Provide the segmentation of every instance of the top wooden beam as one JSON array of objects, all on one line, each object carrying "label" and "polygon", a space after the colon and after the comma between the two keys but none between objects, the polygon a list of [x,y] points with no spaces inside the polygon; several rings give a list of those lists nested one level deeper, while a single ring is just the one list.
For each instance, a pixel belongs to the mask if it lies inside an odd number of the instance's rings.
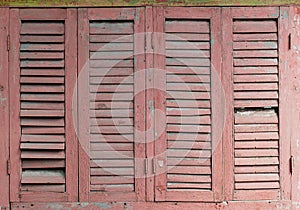
[{"label": "top wooden beam", "polygon": [[0,7],[75,7],[98,6],[106,7],[125,6],[145,6],[149,5],[156,6],[270,6],[291,5],[300,4],[300,0],[100,0],[102,1],[96,0],[43,0],[0,0]]}]

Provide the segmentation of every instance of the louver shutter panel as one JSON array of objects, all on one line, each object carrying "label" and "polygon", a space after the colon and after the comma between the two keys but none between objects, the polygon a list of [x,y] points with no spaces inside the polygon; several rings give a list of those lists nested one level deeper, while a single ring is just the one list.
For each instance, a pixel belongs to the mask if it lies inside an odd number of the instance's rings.
[{"label": "louver shutter panel", "polygon": [[168,8],[164,10],[156,9],[157,24],[154,29],[155,45],[154,51],[155,83],[155,87],[161,91],[156,94],[160,96],[155,99],[155,107],[165,114],[157,114],[155,120],[157,124],[155,133],[157,134],[155,159],[156,185],[155,200],[160,201],[212,201],[220,199],[221,189],[221,177],[219,173],[222,169],[220,148],[222,136],[218,134],[217,126],[221,123],[217,122],[219,106],[218,100],[220,100],[218,86],[218,76],[220,68],[219,35],[219,9],[183,8]]},{"label": "louver shutter panel", "polygon": [[234,146],[233,144],[234,160],[234,189],[233,200],[253,200],[268,199],[277,200],[281,198],[281,193],[285,182],[282,177],[286,175],[286,167],[282,163],[288,164],[288,159],[284,160],[286,152],[287,154],[289,149],[284,149],[283,144],[288,144],[288,139],[284,139],[283,132],[280,132],[279,120],[282,115],[281,99],[279,97],[280,86],[279,81],[280,75],[283,70],[282,57],[280,57],[284,47],[279,40],[280,29],[283,30],[278,8],[267,8],[266,10],[256,9],[249,9],[249,11],[240,8],[232,9],[232,30],[231,35],[232,43],[233,85],[232,89],[234,106],[233,133]]},{"label": "louver shutter panel", "polygon": [[79,96],[81,100],[79,105],[80,141],[82,145],[80,157],[81,201],[107,201],[138,200],[143,197],[144,188],[144,148],[143,141],[145,136],[139,131],[143,131],[144,121],[144,77],[142,72],[144,65],[141,55],[144,49],[144,36],[138,33],[143,31],[143,9],[89,9],[80,11],[80,47],[79,86]]},{"label": "louver shutter panel", "polygon": [[[11,11],[12,22],[10,31],[12,36],[11,63],[11,82],[12,86],[11,90],[12,112],[12,125],[11,147],[12,169],[11,181],[13,201],[51,201],[68,201],[76,198],[76,174],[76,143],[72,127],[71,110],[73,84],[76,78],[72,74],[76,75],[76,64],[70,64],[76,62],[76,57],[70,58],[76,54],[76,48],[66,45],[76,45],[76,40],[70,40],[70,35],[76,32],[76,27],[69,26],[69,21],[74,21],[70,24],[76,23],[76,11],[58,10],[47,11],[48,16],[44,16],[45,10],[20,10],[16,9]],[[71,170],[69,160],[74,164]],[[67,185],[72,182],[72,187]],[[73,155],[69,154],[72,149]]]}]

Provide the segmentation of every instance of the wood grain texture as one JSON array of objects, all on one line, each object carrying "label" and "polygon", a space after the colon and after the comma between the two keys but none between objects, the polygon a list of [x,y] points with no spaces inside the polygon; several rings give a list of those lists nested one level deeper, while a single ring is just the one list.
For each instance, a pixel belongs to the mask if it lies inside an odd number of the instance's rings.
[{"label": "wood grain texture", "polygon": [[9,27],[9,8],[0,8],[0,43],[2,43],[0,49],[0,63],[1,68],[0,73],[1,77],[0,78],[0,84],[1,88],[0,93],[0,102],[1,106],[0,111],[0,120],[1,118],[0,127],[1,138],[0,155],[0,186],[3,186],[0,195],[0,206],[9,208],[9,178],[8,173],[6,166],[9,159],[9,99],[9,73],[8,52],[5,43],[7,43]]}]

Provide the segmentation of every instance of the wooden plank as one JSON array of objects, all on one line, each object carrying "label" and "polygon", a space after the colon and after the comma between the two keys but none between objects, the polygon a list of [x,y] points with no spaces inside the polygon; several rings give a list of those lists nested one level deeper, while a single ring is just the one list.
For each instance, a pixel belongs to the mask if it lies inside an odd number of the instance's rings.
[{"label": "wooden plank", "polygon": [[[211,106],[211,104],[209,100],[182,100],[178,99],[174,100],[172,99],[168,99],[166,103],[166,106],[169,108],[210,108]],[[203,112],[205,115],[205,111],[199,110],[198,114],[199,113]],[[185,112],[186,113],[188,113],[183,110],[183,116]],[[191,98],[193,98],[192,96],[191,94]]]},{"label": "wooden plank", "polygon": [[21,142],[64,142],[65,140],[65,139],[64,135],[22,135],[21,140]]},{"label": "wooden plank", "polygon": [[259,149],[255,148],[257,149],[235,149],[235,157],[275,157],[279,156],[279,152],[278,149]]},{"label": "wooden plank", "polygon": [[[167,57],[177,57],[177,59],[181,61],[183,57],[184,58],[208,58],[210,57],[210,53],[209,50],[203,50],[199,51],[197,50],[190,49],[186,50],[166,50],[166,53]],[[186,63],[190,64],[189,62]],[[167,65],[169,65],[168,63]]]},{"label": "wooden plank", "polygon": [[24,159],[57,159],[64,159],[65,157],[65,152],[63,151],[36,151],[30,150],[32,151],[22,151],[21,154],[21,158]]},{"label": "wooden plank", "polygon": [[91,145],[90,147],[92,151],[133,151],[133,144],[131,143],[100,143],[96,142],[98,143],[91,143]]},{"label": "wooden plank", "polygon": [[64,57],[64,53],[60,52],[38,52],[40,53],[34,52],[21,52],[20,55],[20,59],[63,59]]},{"label": "wooden plank", "polygon": [[200,109],[182,108],[167,108],[166,113],[167,111],[167,115],[172,116],[195,116],[208,115],[212,112],[211,111],[208,107],[208,109]]},{"label": "wooden plank", "polygon": [[235,136],[235,140],[278,140],[279,138],[278,132],[263,132],[261,133],[257,132],[255,133],[236,133]]},{"label": "wooden plank", "polygon": [[133,114],[133,109],[123,109],[117,110],[119,109],[115,109],[113,110],[91,110],[90,113],[90,117],[95,117],[104,118],[108,117],[113,118],[132,118],[134,113]]},{"label": "wooden plank", "polygon": [[182,117],[180,118],[172,116],[167,116],[167,123],[170,124],[193,124],[197,125],[200,124],[210,124],[211,122],[211,117],[209,116],[204,116],[198,117],[200,116]]},{"label": "wooden plank", "polygon": [[278,61],[277,58],[264,58],[256,59],[250,58],[252,59],[244,58],[239,59],[235,58],[234,61],[234,66],[256,66],[254,65],[261,66],[274,66],[278,65]]},{"label": "wooden plank", "polygon": [[206,190],[204,189],[210,190],[211,188],[211,184],[209,183],[199,183],[195,184],[191,183],[169,183],[167,184],[168,190],[173,191],[181,191],[192,190],[190,191],[199,190]]},{"label": "wooden plank", "polygon": [[186,141],[182,141],[176,140],[178,141],[172,141],[168,140],[167,145],[169,149],[191,149],[189,150],[198,149],[198,150],[205,149],[211,149],[211,143],[210,141],[198,142],[194,140]]},{"label": "wooden plank", "polygon": [[133,93],[126,93],[128,92],[122,93],[117,92],[115,93],[104,93],[90,94],[90,100],[95,101],[129,101],[129,102],[133,100]]},{"label": "wooden plank", "polygon": [[21,102],[21,109],[32,110],[30,109],[37,110],[63,110],[64,108],[64,104],[60,102],[53,102],[55,103],[49,102],[40,102],[36,101],[38,102]]},{"label": "wooden plank", "polygon": [[116,76],[118,77],[90,77],[90,84],[98,84],[96,85],[103,84],[133,84],[133,77],[131,76],[120,77]]},{"label": "wooden plank", "polygon": [[91,52],[90,55],[90,59],[96,60],[99,59],[115,59],[119,60],[128,59],[132,59],[133,57],[133,52],[131,51],[113,51],[103,52],[100,48],[99,52]]},{"label": "wooden plank", "polygon": [[[210,67],[195,67],[183,66],[185,67],[177,66],[166,66],[165,68],[168,74],[172,74],[170,73],[177,74],[183,74],[190,75],[188,74],[194,75],[201,74],[205,75],[206,74],[210,74]],[[175,51],[178,52],[178,50]]]},{"label": "wooden plank", "polygon": [[279,130],[278,128],[278,124],[242,124],[238,125],[235,125],[234,128],[235,133],[240,133],[263,132],[275,132]]},{"label": "wooden plank", "polygon": [[202,41],[209,41],[210,38],[209,33],[187,33],[184,32],[180,33],[170,33],[166,34],[166,40],[169,41]]},{"label": "wooden plank", "polygon": [[132,109],[133,107],[133,102],[128,101],[124,102],[115,101],[112,103],[113,102],[102,101],[100,102],[90,102],[90,109],[120,109],[124,108],[128,109]]},{"label": "wooden plank", "polygon": [[131,169],[134,165],[134,160],[132,159],[123,159],[107,160],[101,159],[103,160],[91,160],[91,164],[90,162],[91,167],[96,168],[94,167],[100,168],[98,167],[105,168],[120,168],[131,167]]},{"label": "wooden plank", "polygon": [[118,59],[114,60],[90,60],[90,65],[92,68],[103,67],[112,67],[123,68],[121,67],[129,68],[133,66],[133,60],[125,60]]},{"label": "wooden plank", "polygon": [[21,46],[20,50],[23,51],[64,51],[64,44],[59,44],[43,43],[22,43]]},{"label": "wooden plank", "polygon": [[21,75],[24,76],[64,76],[65,74],[64,70],[62,69],[31,69],[27,68],[25,69],[21,69]]},{"label": "wooden plank", "polygon": [[277,7],[234,7],[232,11],[232,17],[241,19],[245,19],[249,18],[252,19],[269,18],[273,18],[271,19],[278,18],[279,16],[279,8]]},{"label": "wooden plank", "polygon": [[31,149],[35,150],[34,149],[38,150],[42,149],[43,150],[64,150],[65,146],[64,143],[21,143],[20,148],[23,149]]},{"label": "wooden plank", "polygon": [[88,11],[87,18],[90,20],[130,20],[134,19],[135,11],[135,9],[131,8],[122,8],[121,10],[118,8],[90,8]]},{"label": "wooden plank", "polygon": [[233,34],[233,41],[271,41],[276,40],[276,42],[278,38],[277,33],[247,33],[243,34]]},{"label": "wooden plank", "polygon": [[278,100],[235,100],[234,102],[234,106],[237,107],[278,107]]},{"label": "wooden plank", "polygon": [[280,190],[273,189],[269,190],[236,190],[234,193],[234,200],[257,200],[278,200],[280,195]]},{"label": "wooden plank", "polygon": [[238,92],[234,92],[234,95],[235,99],[244,99],[248,100],[255,99],[265,99],[263,100],[270,99],[277,99],[278,97],[278,91],[252,91],[254,92],[246,91],[236,91]]},{"label": "wooden plank", "polygon": [[176,158],[170,158],[172,157],[168,158],[168,166],[194,166],[192,167],[201,166],[211,166],[211,159],[209,158]]},{"label": "wooden plank", "polygon": [[90,137],[90,141],[93,142],[133,142],[133,134],[125,134],[119,135],[103,134],[91,134]]},{"label": "wooden plank", "polygon": [[262,141],[235,141],[235,148],[238,149],[278,149],[279,145],[279,142],[277,141],[268,140],[264,141],[260,140]]},{"label": "wooden plank", "polygon": [[48,22],[42,23],[27,22],[23,23],[22,22],[20,34],[42,34],[64,34],[64,28],[65,30],[63,23],[46,23]]},{"label": "wooden plank", "polygon": [[243,21],[234,21],[233,24],[233,29],[234,33],[250,33],[255,32],[264,33],[268,33],[277,32],[277,22],[272,20],[262,20],[256,21],[247,20]]},{"label": "wooden plank", "polygon": [[64,101],[64,94],[22,94],[21,97],[21,101],[34,101],[51,102],[59,102]]},{"label": "wooden plank", "polygon": [[119,125],[128,126],[133,126],[133,118],[93,118],[95,119],[91,119],[90,122],[91,125],[106,126],[121,126]]},{"label": "wooden plank", "polygon": [[116,127],[112,126],[100,126],[102,127],[96,126],[90,126],[90,133],[93,134],[99,133],[100,134],[116,134],[114,135],[121,134],[131,134],[135,131],[134,130],[133,126],[120,126]]},{"label": "wooden plank", "polygon": [[29,34],[31,35],[22,35],[20,38],[20,42],[23,43],[56,43],[63,43],[64,41],[64,35],[50,35],[52,36],[46,35],[35,35]]},{"label": "wooden plank", "polygon": [[209,100],[210,98],[210,93],[208,92],[193,92],[177,91],[168,91],[168,93],[166,97],[168,99],[174,99],[178,100],[185,99],[193,99],[195,100],[200,99]]},{"label": "wooden plank", "polygon": [[188,67],[197,66],[210,66],[210,60],[205,58],[166,58],[166,65],[169,66],[190,66]]},{"label": "wooden plank", "polygon": [[237,183],[235,184],[235,188],[238,190],[249,189],[247,190],[264,189],[279,189],[280,185],[279,186],[279,182],[259,182],[259,186],[258,187],[258,183]]},{"label": "wooden plank", "polygon": [[233,42],[233,49],[236,50],[260,50],[267,49],[265,50],[277,49],[278,47],[278,45],[276,41],[254,41],[252,42]]},{"label": "wooden plank", "polygon": [[233,54],[234,58],[259,58],[272,57],[277,58],[278,54],[277,50],[240,50],[238,51],[234,51]]},{"label": "wooden plank", "polygon": [[21,189],[22,191],[39,192],[47,191],[48,192],[64,192],[65,188],[66,187],[62,184],[58,185],[35,185],[25,184],[27,185],[22,185]]},{"label": "wooden plank", "polygon": [[181,174],[192,175],[207,174],[211,174],[211,168],[208,166],[198,166],[200,167],[194,166],[176,166],[172,167],[168,166],[168,174]]},{"label": "wooden plank", "polygon": [[169,91],[171,90],[176,91],[174,90],[181,91],[205,91],[209,92],[210,90],[210,84],[196,84],[192,83],[188,84],[182,83],[172,83],[168,82],[167,85],[167,90]]},{"label": "wooden plank", "polygon": [[10,89],[9,93],[10,103],[10,137],[10,149],[11,171],[17,172],[10,175],[10,202],[20,202],[20,194],[19,190],[21,177],[20,167],[21,169],[21,163],[20,159],[21,153],[19,148],[21,133],[19,117],[20,105],[20,94],[19,92],[20,86],[19,82],[20,78],[19,55],[20,43],[20,32],[21,28],[18,9],[10,9],[10,19],[9,34],[11,34],[10,38],[10,42],[11,48],[9,52],[9,67],[10,71],[9,79]]},{"label": "wooden plank", "polygon": [[[27,119],[25,118],[21,119],[21,125],[24,126],[51,126],[49,127],[56,126],[64,126],[65,122],[64,123],[64,119],[35,119],[29,118],[29,119]],[[42,116],[43,118],[43,115]]]},{"label": "wooden plank", "polygon": [[65,160],[49,160],[45,161],[41,160],[35,160],[29,159],[31,160],[22,160],[22,168],[27,169],[41,169],[58,168],[65,168]]},{"label": "wooden plank", "polygon": [[91,185],[91,191],[95,191],[110,192],[110,193],[113,192],[127,192],[134,191],[134,187],[133,184],[115,184],[113,185]]},{"label": "wooden plank", "polygon": [[165,32],[168,33],[173,32],[178,33],[183,32],[196,33],[209,33],[209,22],[207,21],[198,21],[182,20],[178,21],[174,20],[170,20],[165,22]]},{"label": "wooden plank", "polygon": [[46,9],[49,11],[45,12],[45,10],[41,9],[20,9],[20,18],[23,20],[62,20],[66,19],[67,15],[66,14],[66,10],[64,9],[48,9],[50,8]]},{"label": "wooden plank", "polygon": [[64,134],[65,132],[65,131],[64,127],[23,127],[22,130],[22,134]]},{"label": "wooden plank", "polygon": [[21,183],[24,184],[64,184],[65,182],[65,178],[60,176],[32,176],[28,177],[22,177]]},{"label": "wooden plank", "polygon": [[133,92],[133,87],[134,89],[133,85],[90,85],[90,92],[94,93],[97,92],[99,93],[104,92],[112,92],[110,93],[117,92]]},{"label": "wooden plank", "polygon": [[104,176],[111,175],[128,176],[133,176],[134,174],[134,169],[132,168],[91,168],[91,175],[94,176]]},{"label": "wooden plank", "polygon": [[113,43],[118,42],[133,42],[133,35],[120,35],[110,34],[109,36],[100,34],[96,34],[98,35],[91,35],[89,36],[90,42],[101,42],[99,43],[108,42],[106,43],[115,42]]},{"label": "wooden plank", "polygon": [[190,183],[188,182],[195,183],[210,183],[211,181],[211,176],[209,175],[172,175],[168,174],[167,178],[168,180],[168,182],[175,182]]},{"label": "wooden plank", "polygon": [[57,93],[64,93],[64,86],[62,85],[54,85],[56,86],[52,85],[22,85],[21,88],[21,92],[44,92],[48,93],[46,92]]},{"label": "wooden plank", "polygon": [[133,74],[133,68],[118,68],[112,67],[110,68],[91,68],[89,69],[89,73],[91,77],[98,76],[104,76],[108,77],[113,76],[129,76]]},{"label": "wooden plank", "polygon": [[9,80],[10,76],[9,72],[9,65],[8,60],[9,54],[5,47],[5,42],[9,41],[7,36],[9,32],[9,8],[0,8],[0,43],[2,43],[0,49],[0,76],[1,74],[0,81],[1,86],[0,95],[1,100],[0,119],[1,119],[0,126],[1,139],[0,154],[0,184],[1,188],[0,199],[0,205],[4,208],[9,208],[9,198],[10,194],[9,187],[9,174],[8,176],[6,165],[9,158],[9,143],[10,145],[9,138],[10,133],[9,130],[9,120],[10,116],[9,107],[10,107],[9,91],[13,86],[9,87]]},{"label": "wooden plank", "polygon": [[278,117],[276,113],[272,110],[273,111],[269,111],[245,112],[236,113],[235,116],[235,123],[238,124],[254,124],[259,123],[257,124],[264,123],[269,123],[273,124],[278,123]]},{"label": "wooden plank", "polygon": [[[234,74],[277,74],[278,72],[278,67],[258,66],[254,67],[235,67],[234,70]],[[265,75],[260,75],[263,76]]]},{"label": "wooden plank", "polygon": [[206,141],[210,142],[211,140],[211,135],[209,133],[205,134],[197,133],[174,133],[168,132],[167,135],[167,139],[171,141]]},{"label": "wooden plank", "polygon": [[[38,84],[63,84],[64,82],[64,77],[32,77],[22,76],[20,82],[22,83],[31,84],[29,83]],[[29,63],[28,65],[30,65]]]},{"label": "wooden plank", "polygon": [[167,131],[170,132],[188,132],[205,133],[210,133],[211,131],[211,126],[209,125],[200,125],[196,126],[186,125],[180,124],[182,125],[168,124],[167,127]]},{"label": "wooden plank", "polygon": [[261,91],[268,90],[266,91],[273,90],[278,90],[279,88],[279,87],[278,83],[237,83],[235,84],[234,85],[234,91],[244,91],[242,90],[248,91],[263,90]]},{"label": "wooden plank", "polygon": [[96,176],[91,176],[91,183],[92,185],[103,184],[108,184],[106,185],[115,184],[130,184],[134,183],[134,180],[132,176],[104,176],[100,177]]},{"label": "wooden plank", "polygon": [[236,174],[245,174],[243,173],[247,174],[254,173],[254,174],[259,173],[279,173],[279,167],[275,165],[273,166],[268,166],[264,165],[262,166],[236,166],[234,170]]},{"label": "wooden plank", "polygon": [[181,76],[173,75],[167,75],[167,83],[171,82],[186,83],[209,83],[210,81],[210,75],[179,75]]},{"label": "wooden plank", "polygon": [[[65,114],[64,110],[21,110],[20,115],[22,117],[64,117],[65,115]],[[44,119],[41,119],[41,123],[42,121]],[[54,124],[53,126],[55,126]]]},{"label": "wooden plank", "polygon": [[232,12],[232,8],[222,8],[222,17],[221,21],[222,27],[222,61],[223,59],[222,69],[227,69],[222,74],[221,79],[226,100],[223,106],[227,107],[222,115],[225,116],[223,127],[223,146],[222,150],[224,151],[223,164],[223,168],[227,170],[223,170],[223,200],[232,200],[234,188],[234,160],[233,133],[233,125],[234,121],[233,117],[234,115],[233,110],[234,110],[233,87],[233,72],[234,74],[232,51],[233,53],[233,36],[234,36],[232,31],[233,27]]},{"label": "wooden plank", "polygon": [[38,68],[48,67],[53,68],[60,68],[64,67],[64,61],[62,60],[58,61],[54,60],[56,61],[50,60],[45,61],[31,60],[21,60],[21,68],[27,68],[25,67],[33,68],[37,67]]},{"label": "wooden plank", "polygon": [[278,165],[279,163],[278,157],[258,157],[256,158],[235,158],[235,165],[243,165],[247,166],[252,165]]},{"label": "wooden plank", "polygon": [[166,49],[171,50],[171,49],[182,50],[192,50],[190,49],[197,50],[206,50],[210,49],[210,43],[208,42],[196,42],[180,41],[181,42],[175,41],[166,41]]},{"label": "wooden plank", "polygon": [[129,22],[118,22],[114,23],[106,22],[91,22],[90,25],[90,34],[125,34],[125,35],[134,33],[133,32],[133,24]]}]

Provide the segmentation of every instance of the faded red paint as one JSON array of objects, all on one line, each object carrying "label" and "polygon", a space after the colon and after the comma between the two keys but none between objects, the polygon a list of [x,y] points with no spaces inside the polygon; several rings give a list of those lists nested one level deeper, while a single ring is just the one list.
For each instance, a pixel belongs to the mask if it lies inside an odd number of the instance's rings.
[{"label": "faded red paint", "polygon": [[[103,8],[37,9],[0,8],[0,42],[6,44],[8,37],[10,42],[9,54],[5,46],[0,48],[0,116],[3,123],[0,128],[1,137],[0,158],[0,206],[8,207],[10,202],[12,208],[67,209],[123,209],[283,209],[298,209],[300,200],[299,179],[300,175],[299,120],[299,56],[300,48],[299,21],[300,7],[294,7],[234,8],[160,7],[148,6],[144,8]],[[139,131],[148,131],[147,133],[137,132],[135,136],[134,153],[135,160],[134,177],[134,192],[121,191],[114,193],[106,191],[91,192],[90,156],[86,151],[90,151],[89,132],[89,75],[83,69],[89,58],[90,34],[89,22],[94,20],[115,21],[133,21],[135,34],[147,32],[143,40],[136,37],[133,51],[142,53],[135,57],[134,69],[139,73],[134,85],[135,98],[134,109],[134,122]],[[21,20],[63,20],[65,25],[65,78],[64,88],[65,100],[66,174],[65,178],[66,188],[64,193],[44,192],[23,192],[20,187],[21,176],[20,125],[20,56],[19,58]],[[212,74],[211,125],[213,136],[212,143],[214,150],[211,166],[211,190],[204,191],[188,190],[177,192],[168,190],[167,165],[168,158],[166,152],[168,144],[166,123],[168,119],[166,108],[167,102],[166,55],[166,39],[164,35],[150,34],[154,32],[165,34],[166,20],[209,20],[210,46],[211,53],[209,62],[214,66],[215,70]],[[245,124],[250,122],[263,123],[259,128],[274,132],[265,135],[265,139],[272,139],[275,131],[280,135],[279,147],[268,160],[280,157],[278,174],[280,181],[280,187],[273,183],[275,190],[236,190],[237,177],[246,182],[243,186],[249,187],[247,180],[251,180],[247,174],[236,176],[236,156],[242,154],[235,146],[235,132],[244,132],[247,138],[252,135]],[[279,89],[268,83],[276,81],[276,77],[266,70],[258,73],[271,74],[264,76],[248,76],[256,73],[251,70],[247,73],[236,70],[234,66],[248,66],[250,59],[240,59],[234,60],[234,56],[243,57],[241,50],[274,49],[273,45],[253,42],[235,43],[234,39],[254,39],[251,35],[255,29],[257,33],[270,32],[279,34],[277,41],[279,56],[274,54],[279,63]],[[279,98],[279,115],[246,117],[242,116],[240,108],[253,108],[278,107]],[[256,59],[256,66],[277,65],[275,60]],[[253,92],[254,82],[266,82],[259,87],[272,89],[271,93],[258,88]],[[260,36],[253,41],[275,40],[274,36]],[[40,80],[33,78],[23,78],[22,82],[36,83]],[[76,131],[72,111],[78,121],[79,132],[76,137]],[[185,75],[183,80],[196,83],[197,79]],[[10,156],[11,175],[7,175],[6,166]],[[180,173],[194,173],[190,168],[185,168]],[[259,52],[251,51],[247,56],[256,57]],[[171,125],[172,131],[181,132],[178,126]],[[242,82],[247,84],[251,91],[242,86],[235,85]],[[197,28],[189,28],[187,23],[184,33]],[[274,175],[261,178],[272,181]],[[154,142],[152,137],[163,130]],[[235,35],[235,31],[243,31],[242,35]],[[152,67],[159,70],[144,72]],[[246,153],[259,156],[257,151]],[[29,116],[33,116],[35,112],[25,112]],[[78,84],[78,97],[74,92]],[[269,146],[269,142],[264,142],[263,147]],[[250,26],[244,24],[248,18]],[[26,31],[38,30],[30,27]],[[294,162],[292,166],[290,161],[292,155]],[[189,125],[190,132],[195,128]],[[173,60],[171,65],[179,64]],[[78,102],[78,106],[73,104],[74,100]],[[152,112],[158,108],[161,112]],[[211,121],[205,118],[207,125]],[[52,113],[44,113],[48,117]],[[114,129],[107,128],[110,133]],[[262,184],[257,187],[269,186]],[[263,111],[257,111],[258,116]],[[219,117],[225,115],[225,120]],[[200,98],[205,95],[197,94]],[[10,26],[8,16],[10,12]],[[279,122],[279,131],[276,130]],[[274,201],[261,201],[270,199]],[[221,83],[222,87],[215,84]],[[78,74],[80,78],[77,84]]]}]

